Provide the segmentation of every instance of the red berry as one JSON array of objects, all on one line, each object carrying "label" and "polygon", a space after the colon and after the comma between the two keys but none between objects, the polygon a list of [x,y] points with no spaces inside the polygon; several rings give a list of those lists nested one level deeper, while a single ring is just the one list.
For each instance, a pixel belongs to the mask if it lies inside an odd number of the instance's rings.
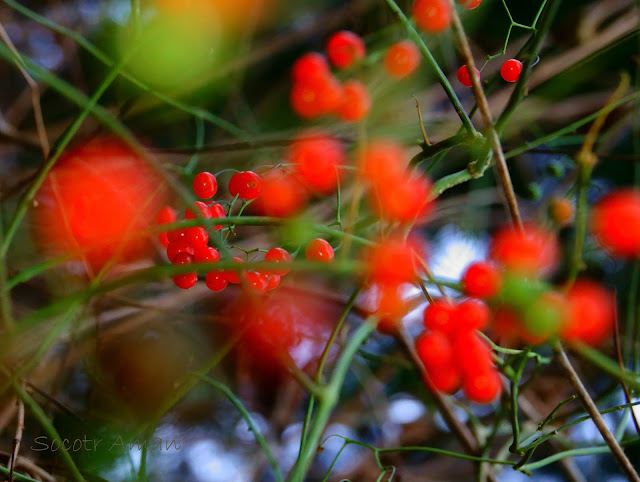
[{"label": "red berry", "polygon": [[255,210],[260,213],[267,216],[284,217],[289,217],[300,211],[306,202],[307,195],[305,190],[301,183],[297,180],[296,176],[278,169],[274,169],[263,176],[263,190],[262,195],[251,205]]},{"label": "red berry", "polygon": [[208,172],[201,172],[195,176],[193,183],[193,190],[195,195],[203,199],[208,199],[212,197],[216,194],[218,188],[218,184],[216,179],[214,175]]},{"label": "red berry", "polygon": [[288,159],[294,166],[293,168],[295,172],[309,188],[323,194],[328,194],[334,191],[342,174],[342,168],[345,162],[346,155],[342,143],[330,135],[322,132],[308,131],[300,135],[291,145],[286,155]]},{"label": "red berry", "polygon": [[494,236],[490,249],[492,259],[501,264],[509,270],[529,275],[546,275],[555,269],[559,259],[559,250],[558,243],[554,234],[534,225],[526,224],[521,230],[514,226],[510,226],[502,229]]},{"label": "red berry", "polygon": [[279,275],[273,274],[267,278],[267,291],[269,291],[273,290],[279,286],[281,280],[281,276]]},{"label": "red berry", "polygon": [[172,258],[171,263],[174,265],[188,265],[193,263],[194,257],[193,255],[188,253],[189,252],[179,252]]},{"label": "red berry", "polygon": [[468,296],[476,297],[484,299],[491,298],[497,295],[501,287],[502,281],[502,277],[500,272],[494,264],[486,261],[472,263],[468,266],[461,279],[461,284],[464,291]]},{"label": "red berry", "polygon": [[179,253],[184,252],[193,255],[195,251],[193,246],[184,239],[179,239],[169,243],[167,247],[167,257],[171,262],[175,256]]},{"label": "red berry", "polygon": [[323,82],[326,78],[330,76],[330,69],[326,58],[322,55],[318,53],[312,52],[303,55],[297,59],[292,68],[292,76],[295,83],[306,83]]},{"label": "red berry", "polygon": [[408,158],[406,152],[402,146],[392,141],[386,141],[375,141],[364,148],[359,157],[358,164],[358,175],[365,181],[374,186],[384,186],[395,181],[405,176],[408,165]]},{"label": "red berry", "polygon": [[614,294],[594,282],[579,279],[569,290],[566,294],[569,306],[568,322],[561,330],[561,337],[569,341],[578,341],[592,345],[598,345],[604,342],[613,332],[615,321],[615,298]]},{"label": "red berry", "polygon": [[470,298],[458,304],[454,314],[458,330],[463,331],[483,330],[488,324],[490,320],[491,313],[487,305],[479,299]]},{"label": "red berry", "polygon": [[[193,205],[194,210],[187,208],[185,214],[186,219],[190,220],[193,219],[199,219],[197,218],[208,219],[212,217],[212,215],[209,206],[205,203],[201,201],[196,201]],[[195,214],[197,210],[198,215]]]},{"label": "red berry", "polygon": [[550,218],[559,226],[566,226],[572,223],[575,213],[575,207],[571,200],[563,197],[554,197],[549,200],[548,210]]},{"label": "red berry", "polygon": [[384,58],[384,64],[386,72],[392,77],[398,79],[406,77],[410,75],[416,70],[420,63],[420,52],[414,43],[406,40],[393,44],[387,51]]},{"label": "red berry", "polygon": [[413,6],[412,14],[418,27],[428,33],[439,33],[447,29],[450,25],[452,16],[451,11],[451,7],[448,0],[417,0]]},{"label": "red berry", "polygon": [[311,119],[334,112],[339,105],[342,99],[342,88],[338,81],[333,77],[329,76],[321,82],[313,82],[315,83],[303,82],[295,83],[291,91],[290,100],[293,110],[301,117],[307,119]]},{"label": "red berry", "polygon": [[404,175],[397,179],[390,179],[387,183],[376,183],[368,194],[369,200],[378,216],[383,219],[405,223],[414,223],[428,214],[432,204],[432,184],[427,178],[421,175]]},{"label": "red berry", "polygon": [[452,365],[454,354],[450,340],[443,333],[436,331],[423,334],[416,340],[415,347],[418,355],[429,373],[436,372],[439,368]]},{"label": "red berry", "polygon": [[591,230],[598,243],[614,255],[627,258],[637,258],[640,254],[640,190],[621,189],[612,192],[597,202],[591,213]]},{"label": "red berry", "polygon": [[187,229],[178,229],[176,230],[168,231],[167,234],[168,239],[170,243],[171,243],[186,239]]},{"label": "red berry", "polygon": [[168,206],[164,206],[159,212],[157,218],[157,224],[167,224],[175,222],[177,219],[177,214],[175,210]]},{"label": "red berry", "polygon": [[343,84],[342,91],[342,97],[341,102],[337,109],[337,113],[340,119],[344,121],[357,122],[365,118],[369,113],[371,106],[371,99],[368,91],[365,85],[358,81],[354,80],[348,80]]},{"label": "red berry", "polygon": [[375,247],[370,248],[366,256],[366,262],[370,277],[373,282],[393,284],[405,283],[413,283],[417,277],[415,262],[417,248],[414,242],[397,237],[388,239],[381,242]]},{"label": "red berry", "polygon": [[473,376],[463,378],[463,390],[466,397],[470,400],[477,403],[489,403],[496,399],[500,394],[502,390],[502,383],[499,374],[493,367],[482,372],[478,373]]},{"label": "red berry", "polygon": [[200,263],[205,263],[207,262],[212,263],[217,263],[220,259],[220,254],[215,248],[204,245],[201,245],[194,247],[194,261]]},{"label": "red berry", "polygon": [[248,200],[256,199],[262,192],[262,180],[259,175],[252,171],[243,171],[233,175],[229,183],[229,192],[233,197],[237,196],[241,199]]},{"label": "red berry", "polygon": [[166,248],[169,244],[170,243],[168,237],[167,232],[163,232],[158,235],[158,239],[161,245]]},{"label": "red berry", "polygon": [[515,59],[512,59],[505,61],[501,67],[500,72],[501,76],[505,81],[510,82],[516,82],[520,76],[523,66],[521,62]]},{"label": "red berry", "polygon": [[458,3],[464,8],[468,10],[471,10],[476,8],[481,4],[482,0],[458,0]]},{"label": "red berry", "polygon": [[453,334],[456,328],[455,323],[455,318],[456,306],[443,299],[439,299],[427,306],[424,311],[423,316],[424,325],[428,329],[434,331],[438,331],[449,334]]},{"label": "red berry", "polygon": [[208,232],[204,228],[200,227],[192,227],[186,229],[184,238],[187,243],[193,246],[201,246],[206,245],[209,239]]},{"label": "red berry", "polygon": [[[225,271],[225,275],[228,282],[235,284],[239,284],[241,281],[238,272],[234,271]],[[239,257],[233,257],[232,260],[233,262],[241,264],[245,262]]]},{"label": "red berry", "polygon": [[258,272],[252,271],[248,271],[244,276],[246,287],[255,292],[259,294],[264,294],[266,291],[268,286],[268,282],[262,274]]},{"label": "red berry", "polygon": [[[292,263],[292,258],[289,252],[282,248],[273,248],[268,251],[265,256],[265,261],[267,261],[282,264],[284,265]],[[283,269],[275,270],[271,271],[272,274],[280,276],[285,275],[290,271],[287,267]]]},{"label": "red berry", "polygon": [[373,308],[372,312],[378,316],[377,330],[382,334],[393,335],[397,333],[403,319],[410,309],[406,299],[403,294],[402,285],[388,284],[373,284],[367,294],[373,298]]},{"label": "red berry", "polygon": [[[211,217],[212,218],[224,218],[226,217],[226,213],[222,205],[218,203],[214,203],[209,206]],[[224,225],[217,225],[213,227],[213,230],[217,231],[224,227]]]},{"label": "red berry", "polygon": [[[472,81],[468,70],[465,64],[458,69],[457,74],[458,79],[461,84],[467,87],[472,87]],[[480,76],[479,71],[475,68],[476,76],[479,80]]]},{"label": "red berry", "polygon": [[439,369],[428,372],[427,376],[424,380],[426,385],[432,390],[442,392],[448,394],[453,394],[459,390],[461,382],[460,374],[454,365],[448,365],[439,368]]},{"label": "red berry", "polygon": [[226,287],[228,283],[226,275],[223,271],[215,270],[209,272],[206,276],[205,281],[206,285],[211,291],[218,292],[222,290]]},{"label": "red berry", "polygon": [[492,354],[490,347],[486,342],[477,335],[475,331],[462,331],[454,333],[453,344],[453,351],[456,355],[456,363],[465,379],[472,377],[493,367]]},{"label": "red berry", "polygon": [[320,238],[316,238],[309,242],[305,250],[305,256],[307,260],[311,261],[329,263],[334,259],[334,251],[331,245],[325,240]]},{"label": "red berry", "polygon": [[173,278],[174,284],[178,287],[182,289],[189,289],[193,287],[198,282],[198,277],[197,273],[194,272],[190,273],[174,275]]},{"label": "red berry", "polygon": [[366,50],[364,42],[361,37],[352,32],[344,30],[336,33],[329,38],[326,47],[328,57],[332,64],[341,69],[350,67],[365,56]]}]

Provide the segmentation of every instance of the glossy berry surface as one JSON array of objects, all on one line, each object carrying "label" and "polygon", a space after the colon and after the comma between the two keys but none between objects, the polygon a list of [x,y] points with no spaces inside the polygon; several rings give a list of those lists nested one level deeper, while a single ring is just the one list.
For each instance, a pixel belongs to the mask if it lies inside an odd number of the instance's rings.
[{"label": "glossy berry surface", "polygon": [[334,258],[334,251],[329,242],[321,238],[315,238],[307,244],[305,251],[305,256],[308,261],[317,262],[330,263]]},{"label": "glossy berry surface", "polygon": [[[175,210],[168,206],[164,206],[158,214],[157,219],[157,224],[167,224],[175,222],[177,219],[177,214]],[[159,234],[158,239],[161,245],[166,248],[169,243],[168,234],[167,232],[163,232]]]},{"label": "glossy berry surface", "polygon": [[496,265],[490,262],[484,261],[473,263],[467,267],[462,277],[461,282],[462,287],[465,293],[469,296],[485,299],[493,297],[497,295],[502,285],[502,276],[500,271]]},{"label": "glossy berry surface", "polygon": [[262,180],[259,175],[252,171],[241,171],[243,172],[235,173],[231,178],[229,184],[229,191],[231,196],[246,200],[252,200],[257,198],[262,193]]},{"label": "glossy berry surface", "polygon": [[[265,261],[267,261],[284,265],[291,264],[293,261],[291,256],[289,252],[282,248],[273,248],[268,251],[265,256]],[[281,269],[273,270],[270,272],[279,276],[286,275],[290,270],[287,268]]]},{"label": "glossy berry surface", "polygon": [[212,217],[211,211],[208,205],[201,201],[196,201],[191,208],[187,208],[185,214],[185,218],[188,220],[201,218],[204,219],[208,219]]},{"label": "glossy berry surface", "polygon": [[214,175],[208,172],[201,172],[195,176],[193,183],[193,188],[194,194],[202,199],[209,199],[213,197],[217,193],[218,185],[217,181]]},{"label": "glossy berry surface", "polygon": [[617,256],[628,258],[637,258],[640,254],[640,191],[631,189],[621,189],[610,193],[597,202],[591,212],[591,232],[599,244],[608,251]]},{"label": "glossy berry surface", "polygon": [[332,64],[338,68],[342,69],[350,67],[365,56],[366,50],[364,42],[360,36],[350,31],[345,30],[336,33],[331,36],[327,42],[326,49],[328,57]]},{"label": "glossy berry surface", "polygon": [[500,70],[501,77],[507,82],[516,82],[519,78],[522,71],[523,66],[521,62],[516,59],[511,59],[504,62]]},{"label": "glossy berry surface", "polygon": [[244,286],[251,291],[259,294],[263,294],[266,292],[268,285],[268,281],[260,272],[250,271],[244,274]]},{"label": "glossy berry surface", "polygon": [[194,262],[201,263],[217,263],[220,259],[220,255],[218,251],[214,248],[209,246],[202,245],[194,247]]},{"label": "glossy berry surface", "polygon": [[222,290],[227,287],[228,283],[225,273],[221,271],[214,270],[207,273],[205,280],[206,285],[211,291],[218,292]]},{"label": "glossy berry surface", "polygon": [[175,285],[179,288],[184,289],[189,289],[196,285],[198,280],[198,275],[194,272],[190,273],[173,275],[173,281]]},{"label": "glossy berry surface", "polygon": [[187,243],[195,247],[198,246],[203,246],[207,244],[209,238],[208,233],[204,228],[200,227],[192,227],[184,230],[185,234],[184,238]]},{"label": "glossy berry surface", "polygon": [[452,19],[451,6],[447,0],[416,0],[413,6],[412,14],[419,29],[434,34],[442,32],[448,28]]},{"label": "glossy berry surface", "polygon": [[399,79],[409,76],[418,68],[421,59],[419,50],[414,43],[407,40],[403,40],[392,45],[385,54],[384,61],[384,66],[388,75],[394,78]]},{"label": "glossy berry surface", "polygon": [[286,157],[293,166],[294,171],[307,187],[319,193],[328,194],[334,191],[342,174],[342,170],[346,160],[346,153],[340,141],[334,137],[322,131],[306,131],[299,135],[290,146],[287,152]]},{"label": "glossy berry surface", "polygon": [[458,3],[464,8],[468,10],[472,10],[478,7],[482,2],[482,0],[458,0]]},{"label": "glossy berry surface", "polygon": [[167,257],[171,262],[178,253],[185,252],[194,255],[195,251],[194,247],[184,239],[179,239],[169,243],[167,247]]},{"label": "glossy berry surface", "polygon": [[[457,79],[463,86],[468,87],[472,87],[472,82],[467,66],[463,65],[458,69],[457,74]],[[479,80],[480,74],[479,72],[476,68],[476,76]]]},{"label": "glossy berry surface", "polygon": [[292,68],[292,77],[294,82],[310,84],[315,83],[323,83],[330,74],[330,68],[327,60],[325,56],[316,52],[312,52],[303,55],[297,59]]},{"label": "glossy berry surface", "polygon": [[[223,206],[218,203],[214,203],[209,206],[210,215],[211,213],[211,218],[224,218],[226,217],[226,213]],[[225,226],[223,225],[217,225],[212,228],[212,229],[216,231],[221,229]]]}]

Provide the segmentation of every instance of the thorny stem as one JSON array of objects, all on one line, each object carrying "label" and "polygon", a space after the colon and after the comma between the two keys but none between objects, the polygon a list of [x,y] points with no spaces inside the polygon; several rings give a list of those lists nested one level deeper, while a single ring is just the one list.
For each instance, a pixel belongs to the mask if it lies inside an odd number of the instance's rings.
[{"label": "thorny stem", "polygon": [[[475,63],[471,51],[470,46],[454,4],[453,0],[449,0],[452,7],[453,31],[458,42],[468,70],[470,74],[474,96],[484,121],[486,127],[489,140],[496,162],[496,166],[513,223],[520,228],[522,227],[522,221],[519,210],[515,193],[498,133],[493,124],[493,119],[487,99],[485,95],[479,77],[473,74],[476,70]],[[480,167],[481,171],[484,167]]]},{"label": "thorny stem", "polygon": [[556,342],[553,347],[558,356],[560,364],[564,370],[584,407],[598,429],[605,441],[611,452],[630,481],[640,482],[640,478],[619,444],[609,429],[591,397],[587,391],[568,358],[566,353],[560,342]]}]

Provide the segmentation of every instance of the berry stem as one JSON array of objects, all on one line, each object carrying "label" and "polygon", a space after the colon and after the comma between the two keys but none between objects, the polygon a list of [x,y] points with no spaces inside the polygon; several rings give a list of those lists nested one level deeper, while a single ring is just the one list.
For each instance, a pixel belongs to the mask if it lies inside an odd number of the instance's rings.
[{"label": "berry stem", "polygon": [[[496,161],[496,166],[513,223],[519,228],[522,228],[522,222],[515,193],[498,133],[494,126],[492,116],[488,102],[482,87],[480,79],[474,75],[470,75],[473,93],[487,129],[488,138]],[[453,32],[460,47],[462,55],[465,59],[465,63],[469,72],[476,72],[476,67],[473,58],[468,40],[465,33],[459,16],[455,7],[454,1],[450,0],[452,8]]]},{"label": "berry stem", "polygon": [[558,340],[553,346],[554,350],[558,356],[558,359],[584,407],[601,434],[614,457],[630,481],[640,482],[640,478],[619,444],[607,426],[602,416],[598,410],[593,400],[587,391],[572,365],[564,349]]},{"label": "berry stem", "polygon": [[427,62],[434,71],[440,83],[451,102],[463,125],[470,135],[474,137],[481,137],[481,134],[476,130],[471,121],[464,108],[460,102],[453,88],[439,66],[437,62],[417,31],[409,20],[394,0],[385,0],[388,5],[403,25],[409,38],[417,45]]}]

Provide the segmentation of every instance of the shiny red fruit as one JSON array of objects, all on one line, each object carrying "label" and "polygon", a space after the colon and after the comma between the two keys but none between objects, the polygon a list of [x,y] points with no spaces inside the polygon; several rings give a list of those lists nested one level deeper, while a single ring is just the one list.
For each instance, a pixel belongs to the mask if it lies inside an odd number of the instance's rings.
[{"label": "shiny red fruit", "polygon": [[[164,206],[158,214],[157,219],[157,224],[167,224],[175,222],[177,219],[177,214],[175,210],[168,206]],[[159,234],[158,238],[161,245],[166,248],[169,243],[168,234],[167,232],[163,232]]]},{"label": "shiny red fruit", "polygon": [[[293,261],[291,256],[289,252],[282,248],[276,247],[278,248],[273,248],[268,251],[265,256],[265,261],[273,262],[284,265],[291,264]],[[291,270],[288,268],[274,270],[270,273],[280,276],[285,275]]]},{"label": "shiny red fruit", "polygon": [[303,55],[297,59],[292,68],[292,77],[295,83],[323,83],[330,75],[330,68],[328,63],[326,57],[321,54],[315,52],[311,52]]},{"label": "shiny red fruit", "polygon": [[384,63],[385,69],[389,76],[399,79],[409,76],[418,68],[421,59],[419,50],[413,42],[407,40],[403,40],[392,45],[387,51],[384,58]]},{"label": "shiny red fruit", "polygon": [[[467,66],[463,65],[458,69],[457,73],[457,77],[459,81],[463,86],[470,87],[472,86],[472,82]],[[479,72],[476,68],[476,76],[479,80],[480,74]]]},{"label": "shiny red fruit", "polygon": [[[209,209],[211,214],[211,218],[224,218],[226,217],[226,213],[222,205],[218,203],[214,203],[209,206]],[[212,228],[216,231],[221,229],[225,226],[223,225],[217,225]]]},{"label": "shiny red fruit", "polygon": [[[237,271],[230,271],[232,270],[224,272],[229,283],[238,284],[241,282],[239,272]],[[243,259],[239,257],[233,257],[232,260],[233,262],[241,264],[245,262],[244,261]]]},{"label": "shiny red fruit", "polygon": [[188,253],[191,255],[194,255],[195,251],[194,247],[184,239],[179,239],[169,243],[167,247],[167,257],[169,261],[173,261],[174,257],[178,254],[183,252]]},{"label": "shiny red fruit", "polygon": [[598,201],[591,211],[591,223],[590,230],[600,245],[608,251],[617,256],[628,258],[637,258],[640,254],[640,191],[633,189],[620,189],[612,192]]},{"label": "shiny red fruit", "polygon": [[250,271],[244,274],[244,286],[250,290],[258,294],[263,294],[266,292],[268,285],[268,281],[260,272]]},{"label": "shiny red fruit", "polygon": [[482,261],[473,263],[467,267],[462,277],[461,282],[462,288],[465,294],[469,296],[485,299],[491,298],[495,296],[499,293],[502,283],[502,276],[500,271],[493,263],[486,261]]},{"label": "shiny red fruit", "polygon": [[233,197],[238,196],[238,198],[246,200],[252,200],[257,198],[262,192],[262,180],[259,175],[252,171],[242,171],[244,172],[235,173],[232,177],[229,183],[229,192]]},{"label": "shiny red fruit", "polygon": [[82,262],[88,274],[94,275],[109,263],[131,262],[153,255],[152,239],[149,233],[166,201],[167,193],[164,182],[139,154],[120,141],[110,138],[97,138],[71,149],[63,154],[45,178],[36,196],[31,210],[34,232],[38,246],[48,255],[56,256],[65,255]]},{"label": "shiny red fruit", "polygon": [[482,372],[476,374],[470,377],[463,377],[463,391],[466,397],[470,400],[477,403],[489,403],[493,401],[499,396],[502,391],[502,383],[498,371],[493,367]]},{"label": "shiny red fruit", "polygon": [[455,320],[456,306],[453,304],[443,299],[439,299],[432,303],[428,304],[423,313],[423,321],[426,328],[433,331],[437,331],[448,334],[453,334],[456,328]]},{"label": "shiny red fruit", "polygon": [[366,51],[364,42],[360,36],[350,31],[345,30],[336,33],[329,38],[326,47],[328,57],[332,64],[341,69],[347,68],[352,66],[358,61],[365,57]]},{"label": "shiny red fruit", "polygon": [[201,201],[195,201],[192,208],[187,208],[185,214],[186,219],[189,220],[201,218],[202,219],[210,219],[212,216],[211,210],[207,204]]},{"label": "shiny red fruit", "polygon": [[220,254],[215,248],[204,245],[194,247],[194,262],[201,263],[217,263],[220,259]]},{"label": "shiny red fruit", "polygon": [[510,82],[516,82],[521,74],[523,66],[521,62],[516,59],[512,59],[505,61],[501,67],[500,72],[501,76],[505,81]]},{"label": "shiny red fruit", "polygon": [[185,234],[184,238],[187,243],[195,247],[198,246],[203,246],[207,244],[209,238],[208,233],[204,228],[200,227],[191,227],[184,230]]},{"label": "shiny red fruit", "polygon": [[458,3],[464,8],[468,10],[471,10],[476,8],[481,4],[482,0],[458,0]]},{"label": "shiny red fruit", "polygon": [[448,337],[438,331],[422,334],[416,341],[415,345],[416,351],[422,362],[429,373],[435,372],[440,368],[452,365],[454,354],[451,342]]},{"label": "shiny red fruit", "polygon": [[470,298],[458,304],[455,310],[455,318],[457,330],[464,331],[469,331],[482,330],[488,326],[491,317],[491,313],[487,305],[481,300],[473,298]]},{"label": "shiny red fruit", "polygon": [[461,378],[459,372],[455,366],[451,365],[447,365],[429,372],[424,380],[425,384],[432,390],[448,394],[453,394],[458,391],[461,385]]},{"label": "shiny red fruit", "polygon": [[418,0],[413,4],[412,14],[419,29],[429,33],[441,33],[449,27],[452,18],[451,7],[448,0]]},{"label": "shiny red fruit", "polygon": [[206,286],[212,291],[218,292],[223,290],[228,285],[228,281],[226,275],[223,271],[216,270],[208,272],[205,279]]},{"label": "shiny red fruit", "polygon": [[334,251],[331,245],[325,240],[320,238],[316,238],[309,242],[305,250],[305,256],[307,260],[315,262],[322,262],[327,263],[331,262],[334,258]]},{"label": "shiny red fruit", "polygon": [[214,175],[208,172],[201,172],[195,176],[193,183],[193,190],[195,195],[203,199],[208,199],[212,197],[216,194],[218,188],[218,184],[216,179]]},{"label": "shiny red fruit", "polygon": [[184,289],[189,289],[196,285],[198,280],[198,275],[194,272],[190,273],[173,275],[173,281],[175,285],[179,288]]}]

